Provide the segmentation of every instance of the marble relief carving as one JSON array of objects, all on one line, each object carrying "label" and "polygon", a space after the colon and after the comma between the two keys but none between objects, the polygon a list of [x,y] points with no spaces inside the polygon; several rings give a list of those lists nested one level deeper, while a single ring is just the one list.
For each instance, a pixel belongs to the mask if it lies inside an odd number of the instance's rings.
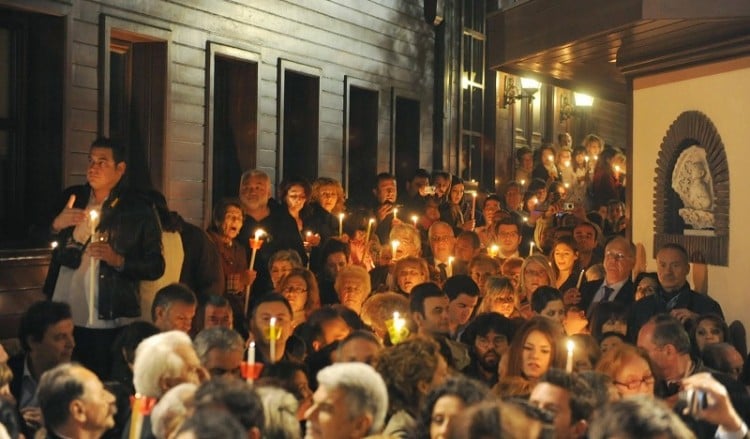
[{"label": "marble relief carving", "polygon": [[705,150],[697,145],[692,145],[684,150],[677,159],[672,176],[672,187],[679,196],[684,205],[678,212],[683,221],[695,229],[710,229],[714,227],[714,204],[713,183]]}]

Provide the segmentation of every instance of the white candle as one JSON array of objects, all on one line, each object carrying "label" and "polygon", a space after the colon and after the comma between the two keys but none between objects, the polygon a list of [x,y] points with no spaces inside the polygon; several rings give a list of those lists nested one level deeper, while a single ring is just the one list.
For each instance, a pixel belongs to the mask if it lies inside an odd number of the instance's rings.
[{"label": "white candle", "polygon": [[251,342],[250,342],[248,351],[247,356],[247,363],[250,365],[254,365],[256,361],[256,349],[255,342],[253,341]]},{"label": "white candle", "polygon": [[450,273],[450,276],[452,276],[453,272],[452,268],[453,264],[454,258],[453,256],[449,256],[448,259],[448,265]]},{"label": "white candle", "polygon": [[576,289],[580,289],[580,288],[585,271],[586,270],[582,269],[579,275],[576,286]]},{"label": "white candle", "polygon": [[[249,269],[251,270],[253,269],[257,251],[259,247],[257,244],[251,246],[252,248],[251,259],[249,265]],[[265,232],[261,229],[257,229],[254,234],[254,239],[256,242],[259,241],[261,237],[261,236],[265,235]]]},{"label": "white candle", "polygon": [[520,182],[521,186],[525,186],[525,182],[526,183],[524,179],[521,179]]},{"label": "white candle", "polygon": [[52,241],[50,244],[50,248],[54,250],[55,249],[57,248],[59,244],[58,243],[57,241]]},{"label": "white candle", "polygon": [[529,247],[530,247],[529,254],[530,255],[532,255],[534,251],[534,243],[535,242],[531,241]]},{"label": "white candle", "polygon": [[571,162],[570,160],[566,160],[564,163],[565,168],[566,167],[570,167],[571,166]]},{"label": "white candle", "polygon": [[370,241],[371,231],[373,223],[374,225],[375,220],[374,218],[370,218],[368,222],[368,223],[365,242],[367,242],[366,243]]},{"label": "white candle", "polygon": [[573,371],[573,358],[574,346],[575,346],[573,341],[569,339],[567,342],[567,352],[566,369],[565,369],[567,373],[572,373]]},{"label": "white candle", "polygon": [[393,218],[395,219],[397,218],[398,208],[393,208]]},{"label": "white candle", "polygon": [[474,219],[475,219],[476,204],[478,194],[475,190],[472,194],[473,198],[472,199],[471,218]]},{"label": "white candle", "polygon": [[400,241],[398,240],[393,240],[392,242],[391,240],[392,254],[392,260],[395,260],[396,258],[396,254],[397,250],[400,245]]},{"label": "white candle", "polygon": [[[89,315],[88,322],[90,326],[94,323],[95,307],[96,279],[96,259],[92,256],[90,259],[90,292],[88,297]],[[98,214],[96,210],[92,209],[89,213],[90,221],[90,244],[94,244]]]},{"label": "white candle", "polygon": [[588,155],[584,157],[585,163],[586,161],[587,165],[590,159]]},{"label": "white candle", "polygon": [[343,212],[338,214],[339,224],[339,236],[343,236],[343,220],[345,215]]},{"label": "white candle", "polygon": [[276,318],[271,316],[270,321],[269,337],[270,357],[270,362],[271,364],[275,363],[276,355]]},{"label": "white candle", "polygon": [[413,215],[412,214],[411,219],[413,223],[415,228],[417,227],[418,221],[418,217],[417,215]]}]

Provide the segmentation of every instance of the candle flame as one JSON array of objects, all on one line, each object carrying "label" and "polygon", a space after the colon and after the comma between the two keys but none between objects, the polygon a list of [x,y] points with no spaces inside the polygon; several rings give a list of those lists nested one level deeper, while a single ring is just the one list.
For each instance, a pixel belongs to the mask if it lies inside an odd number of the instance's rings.
[{"label": "candle flame", "polygon": [[50,247],[53,249],[56,249],[58,246],[59,245],[57,241],[53,241],[50,243]]},{"label": "candle flame", "polygon": [[96,210],[93,210],[89,211],[90,220],[95,221],[98,217],[98,213]]},{"label": "candle flame", "polygon": [[566,345],[568,352],[572,352],[574,350],[575,346],[575,344],[573,340],[568,340],[566,344]]},{"label": "candle flame", "polygon": [[375,219],[374,218],[370,218],[369,220],[369,224],[373,224],[375,221]]}]

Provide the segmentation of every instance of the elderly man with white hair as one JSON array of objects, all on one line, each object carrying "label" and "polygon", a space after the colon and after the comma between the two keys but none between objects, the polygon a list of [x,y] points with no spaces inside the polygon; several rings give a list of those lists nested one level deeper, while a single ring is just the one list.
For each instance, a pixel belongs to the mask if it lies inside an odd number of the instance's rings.
[{"label": "elderly man with white hair", "polygon": [[[208,374],[201,365],[190,338],[185,332],[174,330],[156,334],[143,340],[136,349],[133,370],[133,381],[135,389],[137,395],[158,400],[170,389],[182,383],[191,383],[197,385],[206,379]],[[144,416],[140,438],[148,438],[153,437],[150,416]],[[129,437],[130,421],[127,430],[125,437]]]},{"label": "elderly man with white hair", "polygon": [[360,438],[380,432],[383,427],[388,406],[388,394],[384,380],[371,366],[361,363],[336,363],[321,370],[317,375],[319,386],[313,397],[313,404],[305,413],[307,424],[305,439],[345,439]]}]

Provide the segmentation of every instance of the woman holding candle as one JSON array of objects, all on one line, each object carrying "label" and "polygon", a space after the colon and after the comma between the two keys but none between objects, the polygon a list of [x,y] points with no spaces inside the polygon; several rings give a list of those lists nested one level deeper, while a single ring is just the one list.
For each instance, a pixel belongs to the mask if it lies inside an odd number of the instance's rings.
[{"label": "woman holding candle", "polygon": [[571,237],[566,236],[562,236],[553,243],[550,255],[551,262],[556,275],[555,287],[562,292],[564,292],[571,288],[576,288],[580,287],[579,278],[583,272],[577,263],[578,257],[577,246],[575,242]]},{"label": "woman holding candle", "polygon": [[246,287],[252,284],[256,274],[255,270],[248,269],[249,258],[246,248],[238,243],[236,239],[242,226],[243,216],[240,204],[238,200],[225,198],[221,200],[213,207],[212,223],[207,230],[209,236],[216,246],[221,257],[221,262],[225,278],[226,286],[225,292],[231,295],[244,294]]},{"label": "woman holding candle", "polygon": [[320,307],[320,299],[317,281],[313,273],[309,270],[302,268],[297,268],[291,270],[281,281],[279,285],[279,290],[284,297],[288,300],[292,308],[292,328],[296,328],[300,324],[305,321],[312,312]]},{"label": "woman holding candle", "polygon": [[[592,200],[592,208],[599,210],[602,215],[605,216],[607,203],[611,200],[617,200],[624,201],[624,161],[625,157],[620,149],[612,147],[607,147],[601,153],[595,167],[592,185],[591,184]],[[614,166],[620,166],[619,172],[614,169]]]},{"label": "woman holding candle", "polygon": [[532,172],[532,178],[543,180],[548,184],[556,181],[560,181],[560,173],[555,163],[556,152],[554,146],[548,144],[544,145],[538,150],[539,154],[539,163]]},{"label": "woman holding candle", "polygon": [[528,395],[538,381],[540,377],[552,367],[559,367],[561,362],[558,354],[562,352],[559,346],[562,335],[560,327],[548,319],[541,317],[535,317],[523,324],[517,331],[503,359],[507,358],[507,361],[501,361],[499,374],[500,378],[495,391],[504,397]]}]

